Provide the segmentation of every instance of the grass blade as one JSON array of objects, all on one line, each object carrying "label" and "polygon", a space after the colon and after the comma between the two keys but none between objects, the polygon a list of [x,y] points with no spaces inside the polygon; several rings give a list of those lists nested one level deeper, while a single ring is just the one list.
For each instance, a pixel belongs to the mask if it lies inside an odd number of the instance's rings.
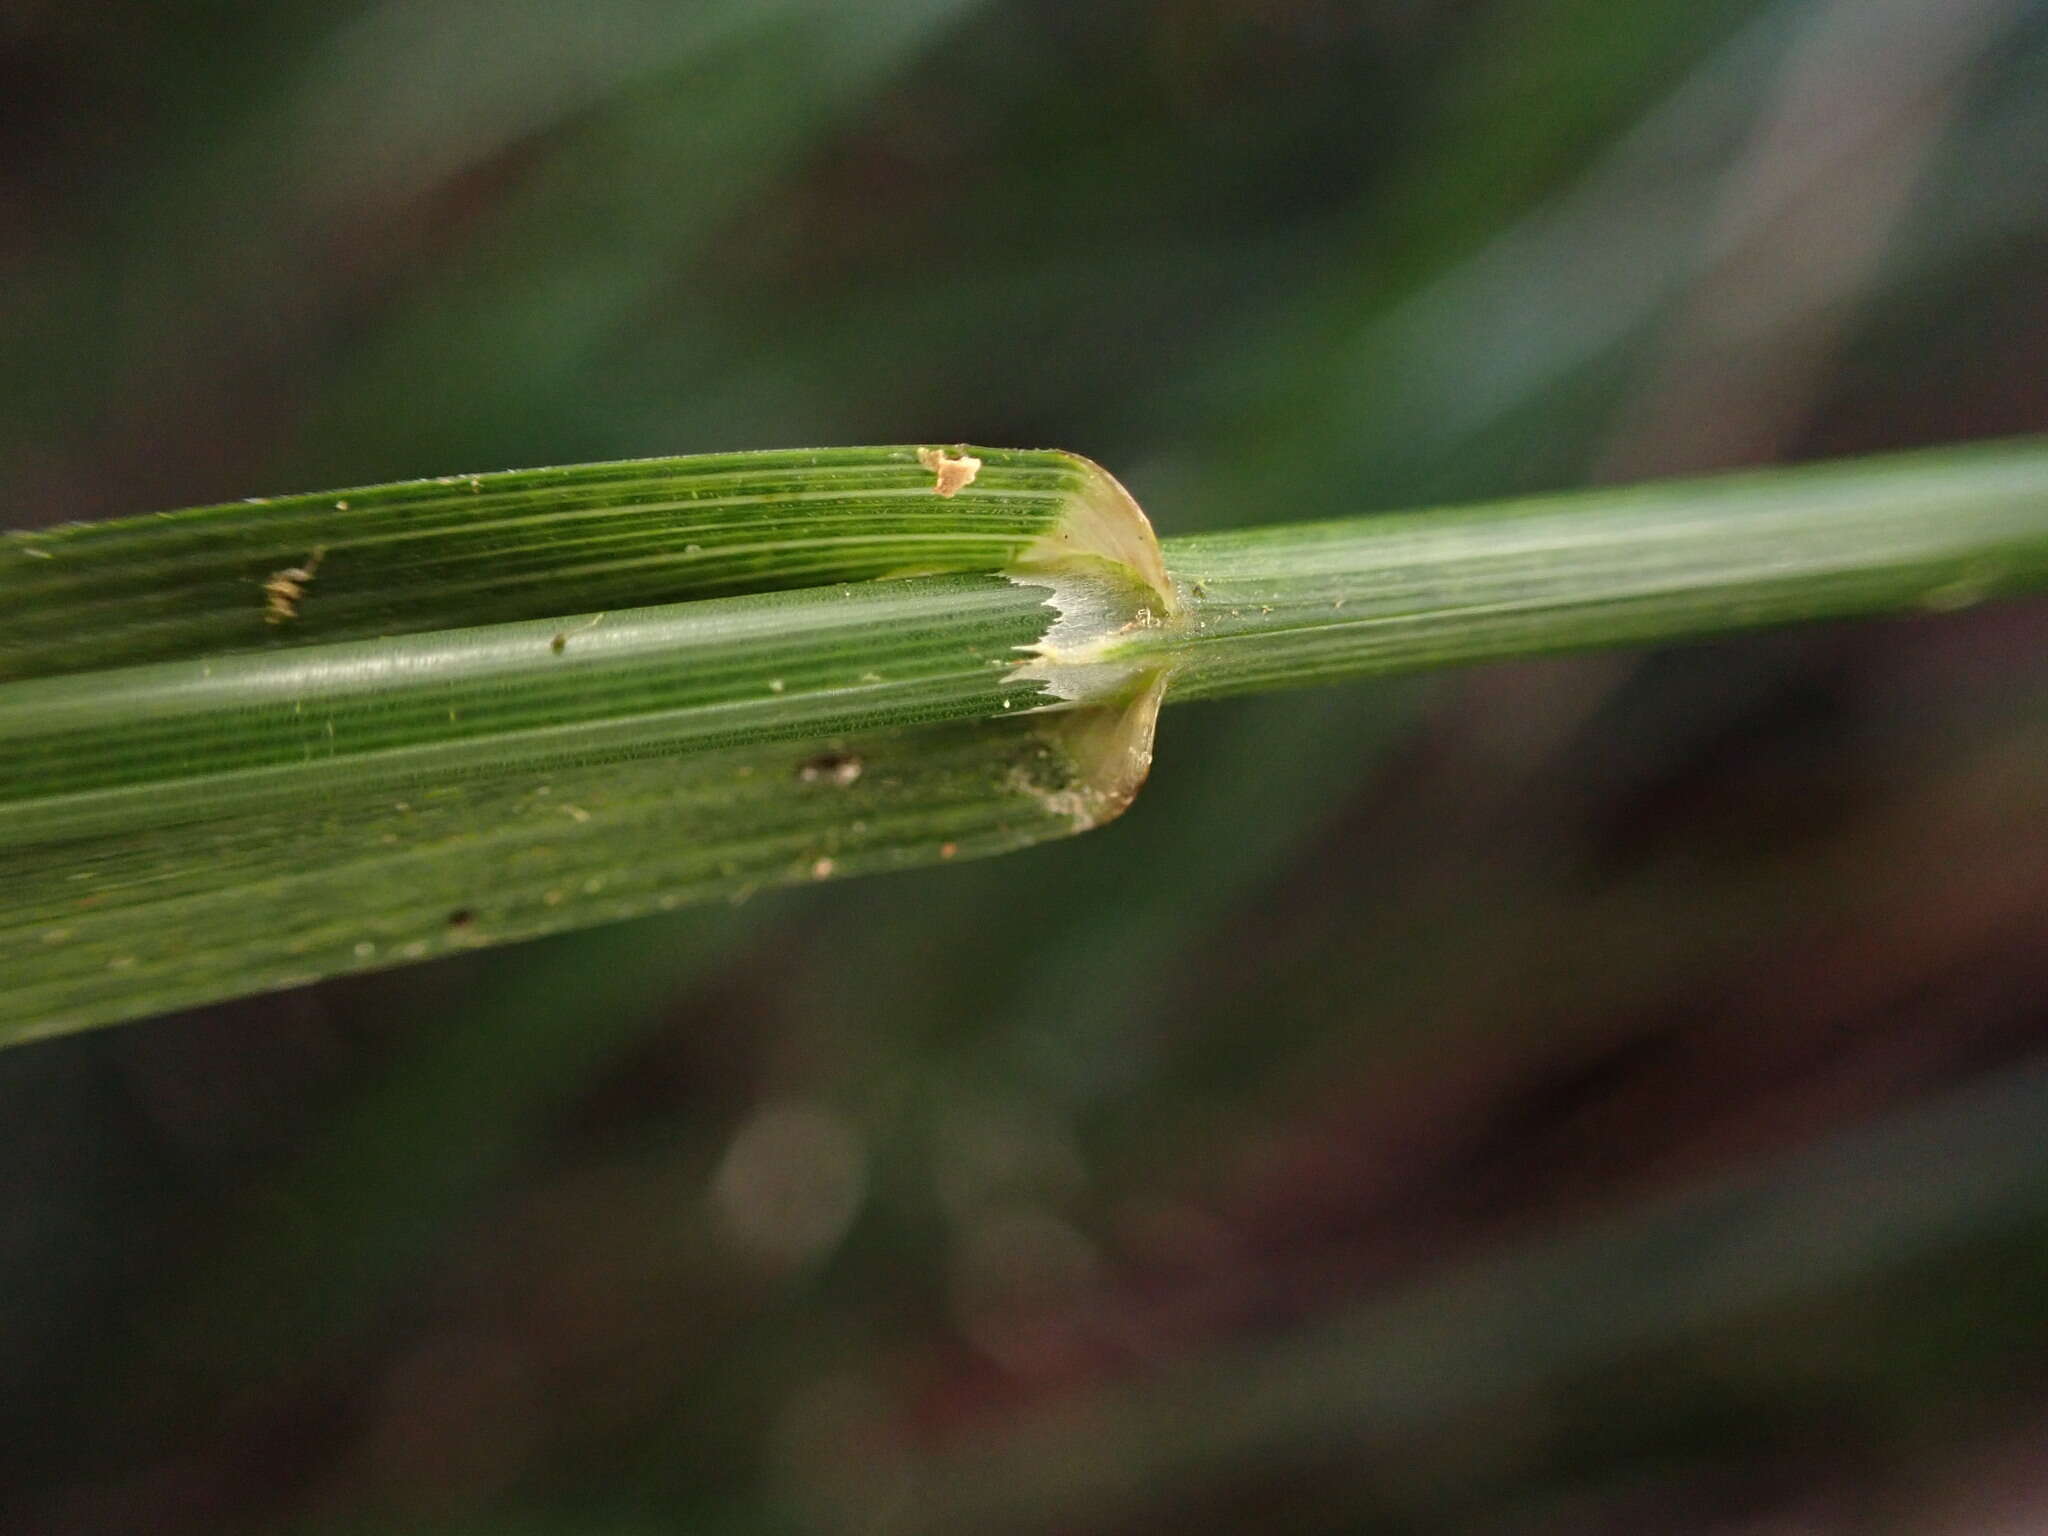
[{"label": "grass blade", "polygon": [[[2048,445],[2037,441],[1532,501],[1169,540],[1163,554],[1122,488],[1091,464],[1064,454],[887,448],[678,460],[424,483],[15,536],[4,547],[9,665],[42,674],[0,686],[0,1034],[23,1038],[468,946],[533,936],[785,883],[1004,851],[1098,825],[1123,809],[1144,779],[1158,703],[1539,652],[1662,641],[1811,618],[1952,607],[2048,584]],[[306,546],[327,551],[282,620],[250,572]],[[654,588],[682,602],[538,615],[561,596],[641,598]],[[85,654],[135,661],[88,671],[58,637],[76,628]]]},{"label": "grass blade", "polygon": [[405,801],[363,794],[324,798],[307,807],[53,842],[0,854],[0,1041],[15,1041],[317,978],[655,912],[761,888],[1009,851],[1096,825],[1127,804],[1147,761],[1156,692],[1121,706],[949,725],[807,746],[750,746],[450,784]]},{"label": "grass blade", "polygon": [[[711,455],[465,476],[275,498],[0,537],[0,681],[131,664],[426,631],[896,576],[1028,568],[1090,552],[1129,565],[1155,587],[1162,579],[1142,518],[1113,480],[1088,461],[1058,452],[894,447]],[[937,454],[979,466],[970,481],[939,494]]]},{"label": "grass blade", "polygon": [[[17,1039],[467,946],[558,931],[782,883],[1006,850],[1089,827],[1121,811],[1143,777],[1160,692],[1126,667],[1089,662],[1087,646],[1165,606],[1157,546],[1141,513],[1108,475],[1070,454],[903,448],[721,456],[432,481],[11,536],[0,549],[0,578],[15,599],[0,627],[12,682],[0,687],[0,1032]],[[253,575],[297,549],[289,590]],[[624,606],[564,616],[567,594]],[[632,607],[653,592],[689,600]]]},{"label": "grass blade", "polygon": [[[9,687],[0,746],[0,847],[309,804],[331,793],[403,791],[514,772],[661,755],[688,748],[824,738],[903,725],[991,717],[1057,702],[1045,683],[1017,665],[1049,628],[1048,587],[989,576],[959,576],[837,586],[252,654],[116,669],[85,680],[66,676]],[[1108,612],[1119,605],[1123,589],[1078,578]]]}]

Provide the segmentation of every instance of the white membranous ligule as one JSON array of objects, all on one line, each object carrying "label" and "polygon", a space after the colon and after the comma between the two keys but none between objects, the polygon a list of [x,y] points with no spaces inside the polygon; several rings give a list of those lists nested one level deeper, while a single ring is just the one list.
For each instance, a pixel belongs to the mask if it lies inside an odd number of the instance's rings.
[{"label": "white membranous ligule", "polygon": [[1043,729],[1076,771],[1073,781],[1055,791],[1034,791],[1045,806],[1084,830],[1112,819],[1130,804],[1149,773],[1157,715],[1166,693],[1166,672],[1157,660],[1131,656],[1122,642],[1134,633],[1173,625],[1179,606],[1150,520],[1122,485],[1098,465],[1074,456],[1087,473],[1083,488],[1068,504],[1058,524],[1026,549],[1005,573],[1014,583],[1043,589],[1055,619],[1011,675],[1014,680],[1039,682],[1051,698],[1039,709],[1049,714]]},{"label": "white membranous ligule", "polygon": [[1104,562],[1147,591],[1150,606],[1160,617],[1171,617],[1179,606],[1155,532],[1141,507],[1119,481],[1099,465],[1079,455],[1061,454],[1084,473],[1083,484],[1063,508],[1055,524],[1019,552],[1009,563],[1008,571],[1013,577],[1035,571],[1060,572]]}]

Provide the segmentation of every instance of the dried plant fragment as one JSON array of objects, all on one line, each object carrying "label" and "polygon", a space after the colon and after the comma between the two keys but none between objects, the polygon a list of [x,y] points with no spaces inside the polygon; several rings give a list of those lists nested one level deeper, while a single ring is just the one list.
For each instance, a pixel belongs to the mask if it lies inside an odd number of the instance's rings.
[{"label": "dried plant fragment", "polygon": [[273,626],[280,625],[298,616],[298,604],[317,572],[325,556],[325,548],[316,548],[302,566],[282,569],[272,574],[263,585],[266,600],[265,622]]},{"label": "dried plant fragment", "polygon": [[957,457],[950,455],[942,448],[920,448],[918,452],[919,462],[936,476],[935,493],[942,498],[950,498],[972,483],[984,465],[982,459],[964,454]]}]

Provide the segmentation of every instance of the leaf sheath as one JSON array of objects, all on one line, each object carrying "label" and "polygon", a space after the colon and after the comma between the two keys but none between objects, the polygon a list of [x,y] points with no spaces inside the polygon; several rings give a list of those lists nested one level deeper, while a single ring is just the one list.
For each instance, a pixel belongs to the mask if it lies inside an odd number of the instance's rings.
[{"label": "leaf sheath", "polygon": [[1534,654],[1666,642],[1798,621],[1899,612],[1940,612],[2048,586],[2048,442],[2035,440],[1461,508],[1451,508],[1166,540],[1162,548],[1186,606],[1180,626],[1135,634],[1126,649],[1161,656],[1172,669],[1171,699],[1184,700]]}]

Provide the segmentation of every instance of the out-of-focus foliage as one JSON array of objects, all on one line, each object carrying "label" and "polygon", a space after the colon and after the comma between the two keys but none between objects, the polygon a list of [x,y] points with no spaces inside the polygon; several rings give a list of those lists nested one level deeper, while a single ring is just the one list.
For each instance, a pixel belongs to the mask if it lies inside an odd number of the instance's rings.
[{"label": "out-of-focus foliage", "polygon": [[[1909,1531],[1981,1528],[1996,1499],[2036,1511],[2048,1199],[2034,1138],[2048,981],[2048,614],[2038,605],[1176,711],[1148,794],[1115,829],[1044,853],[617,928],[17,1051],[0,1060],[9,1150],[0,1197],[0,1505],[34,1531],[887,1529],[1718,1529],[1767,1514],[1843,1531],[1877,1508]],[[0,35],[0,495],[11,527],[402,475],[737,447],[918,440],[1058,444],[1111,464],[1170,533],[2048,428],[2048,15],[2035,0],[1179,0],[1075,6],[966,0],[17,5]]]}]

